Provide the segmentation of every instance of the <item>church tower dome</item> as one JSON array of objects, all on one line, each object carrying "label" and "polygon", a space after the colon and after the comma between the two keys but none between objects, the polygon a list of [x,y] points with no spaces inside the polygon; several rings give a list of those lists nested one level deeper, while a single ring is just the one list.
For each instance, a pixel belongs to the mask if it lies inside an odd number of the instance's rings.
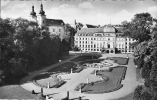
[{"label": "church tower dome", "polygon": [[35,16],[36,16],[36,12],[34,12],[34,4],[32,7],[32,12],[30,12],[30,15]]},{"label": "church tower dome", "polygon": [[43,4],[41,2],[41,8],[39,14],[41,15],[45,15],[45,12],[43,10]]}]

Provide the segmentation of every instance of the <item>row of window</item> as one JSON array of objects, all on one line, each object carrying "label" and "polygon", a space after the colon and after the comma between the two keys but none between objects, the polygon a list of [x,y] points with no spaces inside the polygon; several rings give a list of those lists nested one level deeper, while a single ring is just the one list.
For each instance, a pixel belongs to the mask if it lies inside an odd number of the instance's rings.
[{"label": "row of window", "polygon": [[[103,38],[105,37],[101,38],[95,38],[97,37],[92,38],[88,38],[82,37],[83,38],[79,37],[81,38],[75,38],[75,40],[79,40],[77,39],[82,40],[116,40],[113,38]],[[126,39],[122,38],[116,38],[118,42],[119,41],[135,41],[133,39],[127,38]]]},{"label": "row of window", "polygon": [[[93,42],[94,41],[79,41],[81,42],[75,41],[75,44],[79,44],[77,43],[84,44],[91,44],[92,46]],[[131,42],[125,42],[126,47],[127,46],[131,45]],[[121,47],[121,46],[124,47],[124,44],[116,44],[116,46]],[[104,44],[105,46],[105,42],[101,43],[97,43],[98,46],[99,44],[102,45]],[[114,42],[113,43],[114,45]]]},{"label": "row of window", "polygon": [[[53,30],[53,32],[57,32],[57,31],[54,27]],[[61,32],[61,29],[58,29],[58,33],[59,32]]]},{"label": "row of window", "polygon": [[[83,47],[94,48],[92,47],[96,48],[94,47],[100,47],[101,48],[105,46],[101,45],[100,46],[95,44],[93,45],[78,45],[78,47]],[[122,49],[127,48],[131,48],[128,46],[120,46],[116,45],[117,48],[121,49],[122,47]],[[108,43],[107,47],[110,48],[110,45]],[[108,47],[108,45],[109,45],[109,46]],[[114,47],[114,46],[113,45],[113,47]]]},{"label": "row of window", "polygon": [[82,39],[83,40],[106,40],[104,39],[110,40],[114,40],[114,38],[75,38],[75,40],[81,39],[80,40]]},{"label": "row of window", "polygon": [[[101,49],[93,49],[83,48],[80,50],[87,51],[101,51]],[[123,52],[131,53],[135,51],[133,50],[129,50],[131,49],[127,50],[121,50],[119,51],[125,53]]]}]

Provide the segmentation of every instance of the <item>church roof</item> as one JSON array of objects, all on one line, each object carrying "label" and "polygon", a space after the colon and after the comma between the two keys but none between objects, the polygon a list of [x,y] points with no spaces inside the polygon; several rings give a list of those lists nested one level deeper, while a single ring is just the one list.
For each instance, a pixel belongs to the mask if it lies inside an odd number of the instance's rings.
[{"label": "church roof", "polygon": [[56,26],[54,25],[62,26],[66,24],[62,21],[64,20],[56,19],[45,19],[46,26]]}]

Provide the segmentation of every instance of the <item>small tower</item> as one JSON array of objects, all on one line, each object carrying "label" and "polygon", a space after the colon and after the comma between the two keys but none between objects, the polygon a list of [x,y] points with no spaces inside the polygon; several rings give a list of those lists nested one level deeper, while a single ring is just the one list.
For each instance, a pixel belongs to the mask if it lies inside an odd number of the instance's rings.
[{"label": "small tower", "polygon": [[34,21],[37,22],[37,18],[36,13],[34,10],[34,4],[32,7],[32,11],[30,13],[30,21]]},{"label": "small tower", "polygon": [[43,5],[41,1],[40,11],[38,17],[38,23],[40,27],[43,26],[44,22],[44,21],[46,18],[45,12],[43,10]]}]

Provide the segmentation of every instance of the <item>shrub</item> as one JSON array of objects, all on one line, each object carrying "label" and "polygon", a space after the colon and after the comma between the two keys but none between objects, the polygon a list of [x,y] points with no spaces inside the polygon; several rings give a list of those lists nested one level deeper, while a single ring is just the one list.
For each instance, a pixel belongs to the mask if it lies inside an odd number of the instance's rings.
[{"label": "shrub", "polygon": [[141,100],[151,100],[152,99],[152,95],[146,91],[145,91],[141,94],[140,99]]},{"label": "shrub", "polygon": [[135,58],[134,57],[133,61],[136,66],[137,64],[137,62]]},{"label": "shrub", "polygon": [[74,90],[77,91],[79,91],[81,86],[82,89],[86,84],[87,83],[81,83],[77,86],[76,87]]},{"label": "shrub", "polygon": [[52,88],[58,88],[67,82],[64,81],[62,80],[58,82],[58,83],[51,87]]},{"label": "shrub", "polygon": [[141,86],[137,86],[137,88],[135,90],[133,100],[140,100],[141,92],[143,89],[143,87]]},{"label": "shrub", "polygon": [[108,71],[110,72],[114,69],[110,67]]}]

